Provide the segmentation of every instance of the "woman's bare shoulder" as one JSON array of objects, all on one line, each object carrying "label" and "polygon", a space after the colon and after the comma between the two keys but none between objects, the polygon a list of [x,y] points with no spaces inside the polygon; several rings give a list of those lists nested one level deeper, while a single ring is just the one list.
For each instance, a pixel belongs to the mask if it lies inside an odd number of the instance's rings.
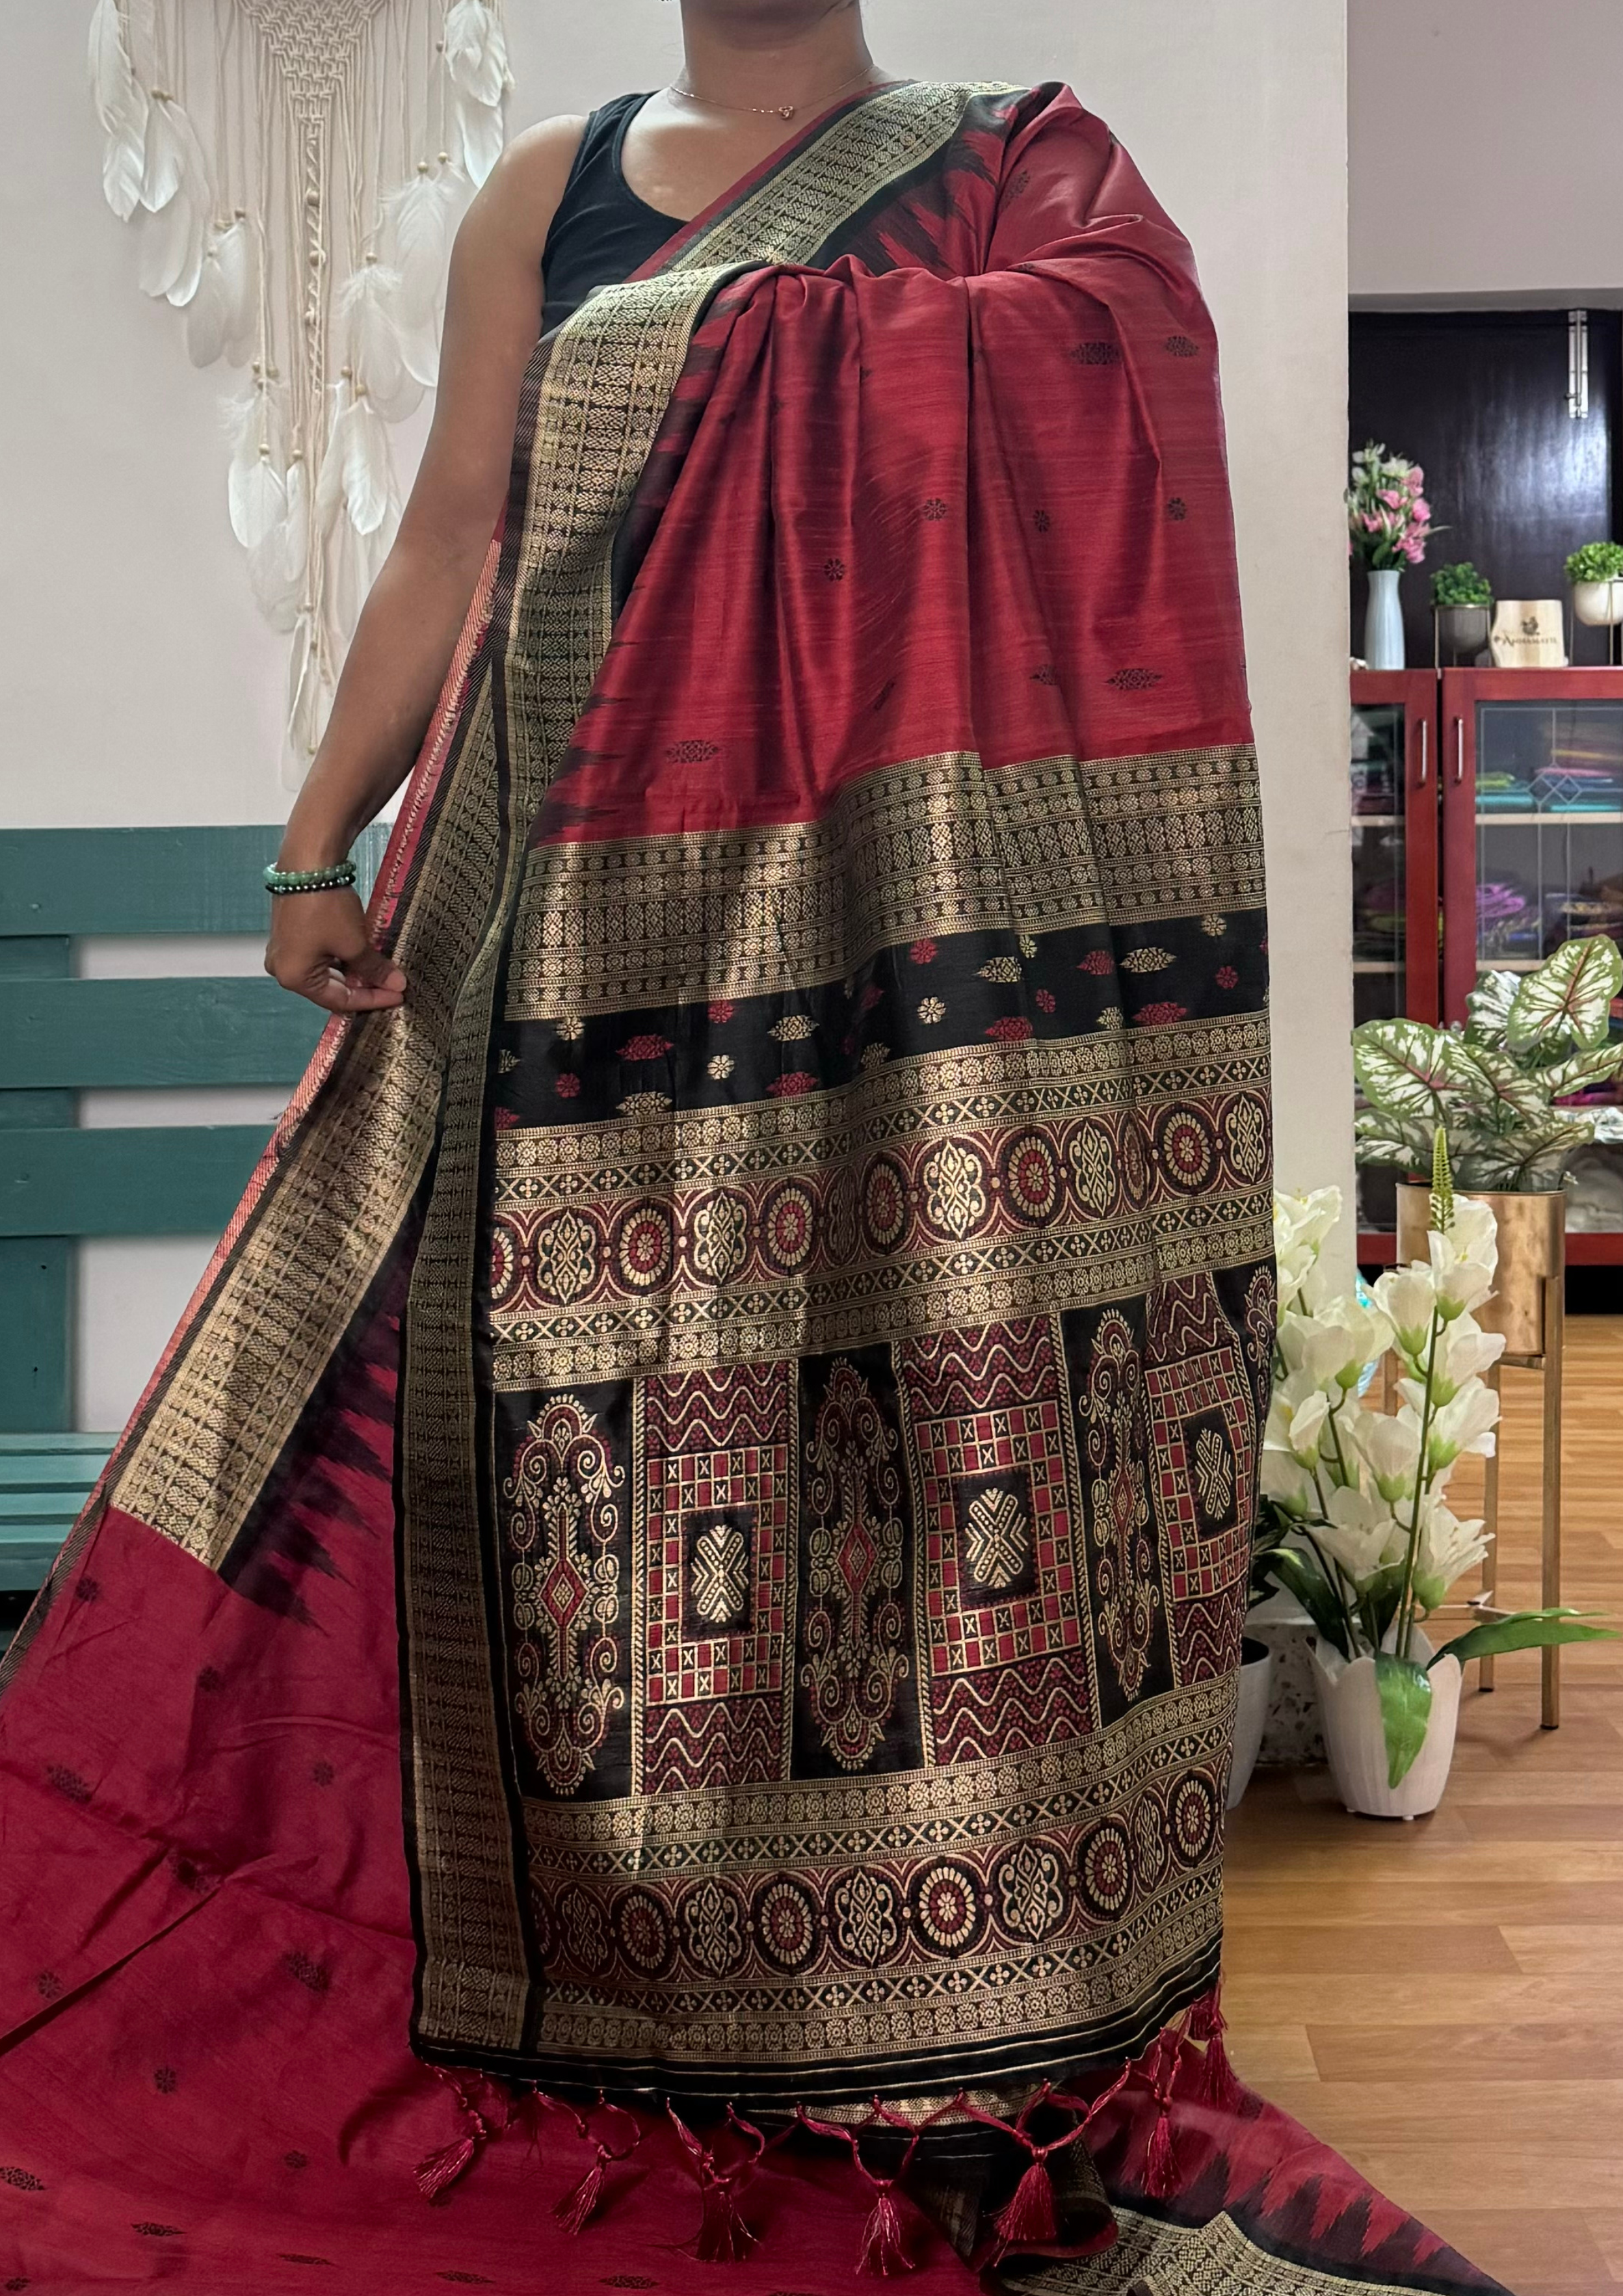
[{"label": "woman's bare shoulder", "polygon": [[585,115],[559,115],[521,131],[507,145],[470,213],[470,222],[477,215],[483,232],[501,238],[516,250],[539,258],[587,124]]}]

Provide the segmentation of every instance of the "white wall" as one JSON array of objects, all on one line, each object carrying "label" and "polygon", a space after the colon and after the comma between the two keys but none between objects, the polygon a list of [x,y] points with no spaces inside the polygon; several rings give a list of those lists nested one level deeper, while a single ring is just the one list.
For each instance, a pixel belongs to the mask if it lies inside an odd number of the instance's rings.
[{"label": "white wall", "polygon": [[[1293,1185],[1336,1180],[1350,1192],[1350,883],[1347,824],[1344,540],[1339,507],[1345,449],[1347,225],[1344,0],[870,0],[873,45],[887,68],[920,76],[1067,80],[1117,127],[1196,247],[1222,337],[1252,682],[1265,775],[1273,884],[1280,1173]],[[28,92],[0,151],[0,289],[11,324],[0,378],[0,436],[9,544],[0,562],[0,669],[9,703],[0,820],[10,825],[277,819],[281,649],[256,619],[223,507],[217,375],[191,370],[175,316],[138,293],[130,241],[100,201],[97,135],[83,86],[84,0],[26,9],[13,3],[0,13],[0,78]],[[563,0],[507,0],[516,77],[515,124],[667,78],[676,60],[676,11],[660,0],[618,0],[605,11]],[[106,1420],[133,1397],[153,1352],[152,1332],[199,1247],[102,1245],[85,1273],[98,1309],[81,1365],[81,1423]]]},{"label": "white wall", "polygon": [[1530,8],[1524,0],[1348,0],[1351,154],[1351,291],[1360,301],[1463,305],[1475,301],[1556,307],[1623,302],[1623,234],[1619,227],[1619,105],[1623,94],[1623,8],[1617,0],[1569,0]]}]

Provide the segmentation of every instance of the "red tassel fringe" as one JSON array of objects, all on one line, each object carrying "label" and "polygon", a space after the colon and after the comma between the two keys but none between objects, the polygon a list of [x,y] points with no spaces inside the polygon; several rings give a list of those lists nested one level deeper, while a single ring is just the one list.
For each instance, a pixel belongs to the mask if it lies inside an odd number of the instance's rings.
[{"label": "red tassel fringe", "polygon": [[1010,2201],[994,2219],[995,2227],[1006,2251],[1053,2244],[1059,2235],[1053,2185],[1045,2158],[1034,2157]]},{"label": "red tassel fringe", "polygon": [[415,2176],[420,2189],[427,2200],[433,2202],[456,2182],[471,2165],[479,2149],[480,2138],[470,2133],[453,2144],[426,2157],[417,2167]]},{"label": "red tassel fringe", "polygon": [[1243,2101],[1244,2092],[1232,2068],[1221,2031],[1217,2031],[1208,2041],[1197,2093],[1201,2100],[1217,2111],[1227,2113],[1236,2112]]},{"label": "red tassel fringe", "polygon": [[1169,2106],[1163,2098],[1149,2144],[1145,2174],[1145,2189],[1150,2197],[1164,2200],[1173,2198],[1180,2189],[1176,2154],[1172,2136]]},{"label": "red tassel fringe", "polygon": [[741,2262],[746,2260],[758,2238],[741,2216],[728,2182],[718,2177],[703,2187],[703,2218],[693,2252],[698,2260],[709,2262]]},{"label": "red tassel fringe", "polygon": [[887,2277],[918,2269],[905,2250],[900,2210],[889,2186],[878,2187],[875,2204],[865,2229],[857,2271]]},{"label": "red tassel fringe", "polygon": [[606,2158],[600,2150],[598,2157],[586,2175],[554,2207],[553,2215],[563,2230],[572,2236],[579,2236],[597,2209],[605,2178]]}]

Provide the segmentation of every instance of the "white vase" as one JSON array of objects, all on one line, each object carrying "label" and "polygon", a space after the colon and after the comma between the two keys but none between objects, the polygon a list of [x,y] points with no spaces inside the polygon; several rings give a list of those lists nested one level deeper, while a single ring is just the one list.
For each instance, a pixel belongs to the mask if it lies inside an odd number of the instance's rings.
[{"label": "white vase", "polygon": [[1365,640],[1365,660],[1369,671],[1402,671],[1406,666],[1406,645],[1399,586],[1402,569],[1372,569],[1368,575],[1369,589]]},{"label": "white vase", "polygon": [[1572,591],[1574,613],[1578,621],[1587,627],[1608,627],[1623,624],[1623,579],[1611,579],[1575,584]]},{"label": "white vase", "polygon": [[[1353,1813],[1410,1820],[1436,1809],[1447,1785],[1454,1750],[1463,1677],[1460,1661],[1449,1655],[1430,1669],[1431,1709],[1423,1745],[1412,1767],[1396,1788],[1389,1784],[1389,1758],[1373,1658],[1360,1657],[1348,1664],[1334,1648],[1319,1640],[1314,1647],[1314,1665],[1332,1773],[1344,1806]],[[1422,1661],[1433,1654],[1423,1636],[1414,1635],[1413,1648]]]},{"label": "white vase", "polygon": [[1274,1669],[1273,1652],[1266,1645],[1247,1637],[1242,1645],[1232,1763],[1226,1806],[1231,1811],[1239,1806],[1249,1785],[1260,1750],[1268,1711]]}]

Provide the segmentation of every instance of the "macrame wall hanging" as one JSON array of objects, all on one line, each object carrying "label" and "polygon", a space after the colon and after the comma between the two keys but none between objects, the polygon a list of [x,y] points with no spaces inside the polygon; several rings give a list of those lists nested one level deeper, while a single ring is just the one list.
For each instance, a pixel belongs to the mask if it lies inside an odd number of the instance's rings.
[{"label": "macrame wall hanging", "polygon": [[141,286],[183,312],[192,361],[245,368],[245,386],[226,401],[229,513],[261,611],[290,641],[285,777],[301,781],[322,734],[339,670],[367,590],[393,540],[401,504],[388,425],[412,414],[435,381],[449,244],[466,202],[501,154],[509,76],[501,0],[96,0],[89,37],[92,89],[105,136],[102,184],[112,211],[139,232]]}]

